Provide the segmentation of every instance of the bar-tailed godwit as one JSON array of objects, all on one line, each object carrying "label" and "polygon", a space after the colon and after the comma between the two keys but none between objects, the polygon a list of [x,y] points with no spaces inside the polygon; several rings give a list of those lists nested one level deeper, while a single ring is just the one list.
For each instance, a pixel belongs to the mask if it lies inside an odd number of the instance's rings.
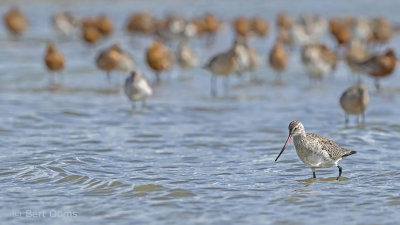
[{"label": "bar-tailed godwit", "polygon": [[269,55],[269,61],[268,59],[269,64],[277,74],[277,78],[280,79],[281,77],[280,75],[285,68],[286,68],[288,61],[288,57],[286,53],[283,45],[280,40],[277,40],[272,49]]},{"label": "bar-tailed godwit", "polygon": [[377,90],[381,89],[380,88],[379,79],[386,77],[392,74],[395,68],[397,63],[397,59],[395,53],[393,49],[388,49],[382,54],[375,54],[370,56],[369,58],[362,62],[357,63],[363,71],[365,73],[375,78],[375,85]]},{"label": "bar-tailed godwit", "polygon": [[82,38],[86,43],[90,44],[94,44],[98,42],[101,39],[102,35],[98,27],[97,28],[97,23],[96,19],[92,18],[87,18],[82,21],[82,28],[81,26],[82,32]]},{"label": "bar-tailed godwit", "polygon": [[212,73],[211,80],[211,94],[214,98],[217,95],[216,76],[221,76],[225,77],[225,89],[227,86],[228,76],[234,73],[238,73],[241,69],[240,60],[239,56],[243,51],[247,54],[246,50],[242,44],[238,44],[236,39],[234,45],[228,51],[217,54],[211,58],[207,64],[202,67]]},{"label": "bar-tailed godwit", "polygon": [[[64,58],[60,52],[58,52],[54,44],[50,42],[47,47],[47,51],[44,58],[45,64],[47,68],[50,72],[56,72],[62,70],[64,67]],[[49,84],[51,87],[54,83],[54,78],[52,74],[50,74],[49,80]]]},{"label": "bar-tailed godwit", "polygon": [[4,21],[9,31],[14,35],[20,35],[25,32],[28,27],[28,21],[26,17],[22,11],[17,7],[13,7],[5,14]]},{"label": "bar-tailed godwit", "polygon": [[181,42],[178,47],[177,60],[179,64],[182,69],[190,69],[194,67],[198,64],[198,59],[196,55],[187,42]]},{"label": "bar-tailed godwit", "polygon": [[160,73],[168,70],[172,67],[173,63],[173,57],[171,52],[169,48],[164,45],[161,41],[157,39],[153,41],[153,42],[147,50],[146,55],[146,59],[147,63],[152,70],[156,72],[156,79],[158,83],[160,80]]},{"label": "bar-tailed godwit", "polygon": [[253,33],[260,37],[264,37],[267,35],[268,35],[269,30],[269,26],[267,21],[264,19],[258,16],[255,17],[251,19],[251,25]]},{"label": "bar-tailed godwit", "polygon": [[308,44],[303,47],[301,54],[301,58],[307,72],[310,78],[314,78],[321,79],[326,74],[331,72],[335,69],[337,61],[337,57],[335,53],[329,49],[326,45],[322,44]]},{"label": "bar-tailed godwit", "polygon": [[329,22],[330,32],[336,40],[339,46],[348,43],[351,39],[351,31],[349,27],[339,19],[331,19]]},{"label": "bar-tailed godwit", "polygon": [[276,162],[281,155],[292,138],[293,138],[296,151],[299,157],[303,162],[305,164],[311,168],[313,173],[313,178],[316,178],[315,171],[316,168],[329,168],[333,166],[337,166],[339,170],[339,174],[337,180],[339,179],[342,173],[342,167],[337,164],[343,158],[356,153],[356,151],[352,151],[339,146],[333,141],[327,138],[314,134],[310,133],[306,133],[304,127],[300,121],[294,120],[289,125],[289,135],[286,142],[281,151],[275,160]]},{"label": "bar-tailed godwit", "polygon": [[137,70],[133,70],[130,76],[126,79],[124,87],[124,91],[128,98],[132,101],[133,105],[134,108],[135,106],[135,102],[142,101],[143,105],[145,104],[145,100],[150,96],[153,94],[152,88],[150,86],[146,78],[138,71]]},{"label": "bar-tailed godwit", "polygon": [[141,12],[139,12],[132,14],[128,20],[126,27],[127,31],[132,32],[130,33],[137,34],[148,35],[154,33],[156,26],[156,18],[155,18],[149,13],[145,11]]},{"label": "bar-tailed godwit", "polygon": [[366,87],[362,84],[355,84],[350,87],[344,91],[344,92],[340,98],[340,102],[341,106],[345,112],[345,119],[346,125],[348,122],[348,116],[349,114],[358,115],[362,115],[362,121],[365,122],[365,110],[367,107],[369,103],[369,95]]},{"label": "bar-tailed godwit", "polygon": [[114,27],[112,22],[105,14],[101,14],[101,15],[97,17],[97,26],[99,30],[103,37],[106,37],[110,35],[113,31]]},{"label": "bar-tailed godwit", "polygon": [[358,63],[365,61],[369,56],[368,55],[360,41],[356,40],[351,40],[353,41],[350,41],[347,47],[345,54],[345,59],[347,64],[354,74],[356,74],[358,78],[359,81],[360,79],[359,74],[362,73],[362,69],[358,65]]},{"label": "bar-tailed godwit", "polygon": [[67,36],[71,35],[76,32],[79,26],[80,26],[80,22],[78,18],[73,14],[71,12],[65,11],[62,11],[55,13],[52,18],[52,21],[55,28],[62,34]]},{"label": "bar-tailed godwit", "polygon": [[251,26],[250,22],[247,18],[240,16],[236,18],[235,17],[234,26],[237,35],[238,35],[242,37],[246,37],[250,35],[251,31]]},{"label": "bar-tailed godwit", "polygon": [[112,46],[102,51],[101,51],[96,58],[95,62],[96,62],[97,67],[101,70],[105,71],[107,76],[107,80],[110,81],[110,75],[111,71],[116,69],[118,66],[120,62],[121,55],[115,47],[116,46]]}]

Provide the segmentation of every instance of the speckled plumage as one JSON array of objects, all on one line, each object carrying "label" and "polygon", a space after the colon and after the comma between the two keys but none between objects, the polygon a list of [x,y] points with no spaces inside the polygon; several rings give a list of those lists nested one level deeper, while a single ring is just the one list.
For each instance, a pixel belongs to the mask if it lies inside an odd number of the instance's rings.
[{"label": "speckled plumage", "polygon": [[315,168],[327,168],[331,167],[335,165],[339,168],[339,174],[338,179],[341,175],[342,169],[338,164],[338,163],[342,158],[357,153],[339,146],[333,141],[327,138],[311,133],[306,133],[304,127],[300,121],[294,120],[289,125],[289,135],[288,139],[285,144],[275,161],[280,157],[287,145],[290,141],[292,137],[297,153],[302,162],[311,168],[313,172],[313,176],[315,179]]},{"label": "speckled plumage", "polygon": [[341,147],[336,144],[335,142],[330,139],[311,133],[306,133],[306,137],[308,142],[316,142],[320,145],[321,151],[323,151],[327,152],[330,158],[330,159],[335,161],[352,154],[352,151]]}]

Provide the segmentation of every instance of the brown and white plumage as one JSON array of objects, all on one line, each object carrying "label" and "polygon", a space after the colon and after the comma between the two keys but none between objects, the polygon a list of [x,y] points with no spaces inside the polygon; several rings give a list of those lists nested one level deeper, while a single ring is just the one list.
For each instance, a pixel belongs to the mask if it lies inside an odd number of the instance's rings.
[{"label": "brown and white plumage", "polygon": [[110,49],[112,49],[119,53],[119,61],[117,66],[116,69],[117,70],[124,72],[130,72],[134,70],[135,66],[134,60],[133,59],[131,55],[125,51],[124,51],[120,45],[121,44],[115,44],[111,46]]},{"label": "brown and white plumage", "polygon": [[392,74],[397,64],[397,59],[395,53],[393,49],[388,49],[382,54],[374,54],[365,60],[361,62],[356,63],[361,69],[363,72],[369,75],[374,78],[375,78],[375,85],[378,91],[380,87],[379,83],[379,79],[386,77]]},{"label": "brown and white plumage", "polygon": [[306,70],[308,75],[312,78],[317,78],[321,79],[324,75],[331,72],[336,68],[337,58],[336,54],[332,51],[324,44],[307,44],[302,48],[301,58]]},{"label": "brown and white plumage", "polygon": [[110,79],[110,72],[116,69],[117,69],[118,66],[120,61],[120,54],[117,49],[114,48],[114,46],[112,46],[100,52],[97,57],[95,61],[97,66],[100,70],[105,71],[108,79]]},{"label": "brown and white plumage", "polygon": [[289,125],[289,135],[287,140],[281,151],[275,160],[276,162],[281,155],[292,138],[294,139],[294,144],[298,155],[302,162],[311,168],[313,173],[313,178],[316,178],[315,173],[315,168],[329,168],[333,166],[337,166],[339,170],[339,176],[336,178],[339,179],[342,173],[342,167],[337,164],[343,158],[356,153],[356,151],[352,151],[345,148],[340,147],[333,141],[327,138],[314,134],[310,133],[306,133],[304,127],[300,121],[294,120]]},{"label": "brown and white plumage", "polygon": [[198,59],[195,53],[194,52],[186,42],[183,42],[179,44],[177,56],[177,60],[181,68],[186,69],[190,69],[196,66],[198,62]]},{"label": "brown and white plumage", "polygon": [[361,74],[362,70],[358,64],[359,63],[364,61],[369,57],[363,46],[359,41],[355,40],[354,40],[349,43],[347,50],[346,48],[345,59],[347,64],[352,71],[352,72],[356,74]]},{"label": "brown and white plumage", "polygon": [[52,21],[55,28],[64,35],[68,35],[67,36],[72,34],[77,30],[80,23],[79,19],[74,15],[71,13],[67,11],[62,11],[55,13],[52,18]]}]

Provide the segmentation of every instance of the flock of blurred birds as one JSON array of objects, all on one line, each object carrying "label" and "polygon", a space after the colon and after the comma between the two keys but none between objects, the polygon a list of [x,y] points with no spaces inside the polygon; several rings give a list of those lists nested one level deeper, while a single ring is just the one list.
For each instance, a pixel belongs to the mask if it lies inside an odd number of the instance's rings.
[{"label": "flock of blurred birds", "polygon": [[[391,75],[395,69],[397,61],[393,48],[381,48],[392,39],[399,27],[382,17],[375,18],[355,17],[351,16],[327,19],[317,15],[302,15],[297,18],[293,18],[282,12],[277,15],[275,23],[276,27],[275,42],[268,55],[267,63],[276,73],[276,79],[280,79],[288,65],[288,54],[294,54],[295,49],[300,49],[301,61],[310,80],[320,80],[329,74],[334,72],[340,60],[345,62],[354,74],[354,84],[344,91],[340,99],[340,103],[346,114],[346,122],[349,114],[360,115],[364,118],[364,113],[369,103],[369,96],[366,86],[362,84],[360,75],[367,75],[375,80],[375,86],[379,91],[380,85],[380,79]],[[158,83],[162,80],[162,74],[171,69],[176,62],[182,69],[190,69],[200,66],[209,71],[211,75],[211,82],[210,89],[213,96],[217,95],[216,77],[228,77],[234,74],[241,74],[251,72],[260,67],[262,61],[259,53],[249,45],[249,39],[258,38],[262,39],[269,35],[270,25],[266,20],[258,16],[248,18],[241,16],[237,17],[229,24],[235,31],[235,40],[230,48],[210,58],[205,65],[200,65],[197,56],[190,46],[190,40],[202,37],[212,42],[225,24],[213,13],[207,13],[200,17],[189,19],[184,18],[178,15],[168,15],[163,18],[156,18],[151,12],[134,12],[128,19],[125,28],[128,33],[137,36],[152,38],[152,42],[145,52],[146,63],[153,70]],[[129,73],[124,86],[124,92],[132,102],[143,102],[152,95],[153,91],[151,86],[136,64],[131,56],[120,44],[116,43],[98,53],[95,61],[98,68],[106,73],[108,78],[113,71],[121,71]],[[52,18],[54,27],[65,36],[79,35],[86,44],[93,45],[110,36],[114,30],[113,22],[104,14],[93,17],[79,18],[69,12],[57,12]],[[29,23],[23,12],[17,7],[11,7],[5,15],[4,20],[9,31],[16,36],[22,35],[29,28]],[[47,51],[44,57],[45,64],[50,72],[62,71],[65,64],[63,55],[57,49],[54,43],[48,43]],[[335,43],[334,50],[330,49],[322,40],[328,34]],[[54,73],[50,77],[50,86],[54,83]],[[171,53],[173,49],[177,54]]]}]

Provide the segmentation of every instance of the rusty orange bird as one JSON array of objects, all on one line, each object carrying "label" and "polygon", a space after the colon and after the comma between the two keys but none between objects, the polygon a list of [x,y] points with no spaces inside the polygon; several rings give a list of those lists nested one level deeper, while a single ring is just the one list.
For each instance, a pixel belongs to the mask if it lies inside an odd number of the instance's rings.
[{"label": "rusty orange bird", "polygon": [[[54,73],[55,72],[61,71],[64,67],[65,62],[64,59],[64,58],[60,52],[58,51],[57,50],[54,44],[55,43],[49,42],[47,47],[47,51],[45,55],[44,60],[46,66],[49,71]],[[49,80],[49,84],[52,86],[54,83],[54,75],[50,74]]]}]

